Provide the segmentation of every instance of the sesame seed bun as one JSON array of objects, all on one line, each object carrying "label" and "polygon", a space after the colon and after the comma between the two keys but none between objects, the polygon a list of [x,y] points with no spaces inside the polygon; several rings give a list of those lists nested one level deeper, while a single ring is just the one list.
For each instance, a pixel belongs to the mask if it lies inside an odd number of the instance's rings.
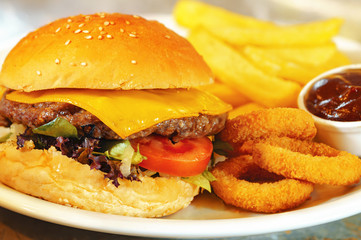
[{"label": "sesame seed bun", "polygon": [[58,88],[120,89],[188,88],[212,83],[213,77],[210,69],[188,41],[183,38],[156,21],[149,21],[137,16],[118,14],[107,14],[81,15],[60,19],[42,27],[24,37],[12,50],[4,62],[0,76],[0,84],[11,89],[29,91]]},{"label": "sesame seed bun", "polygon": [[[148,178],[149,171],[142,171],[139,166],[123,166],[136,169],[136,180],[122,172],[123,162],[105,166],[111,170],[87,165],[98,164],[93,153],[102,146],[100,141],[107,141],[106,137],[112,135],[111,140],[124,139],[134,134],[139,138],[155,133],[171,138],[181,136],[178,126],[184,126],[182,136],[202,136],[216,133],[222,129],[226,118],[226,112],[231,107],[206,93],[196,93],[189,88],[212,83],[213,74],[202,58],[187,40],[155,21],[149,21],[135,15],[105,14],[81,15],[60,19],[42,27],[23,38],[11,51],[5,60],[0,75],[0,93],[5,94],[0,103],[2,117],[6,117],[13,123],[9,129],[16,128],[10,139],[0,145],[0,182],[24,193],[56,203],[93,211],[139,217],[159,217],[171,214],[189,205],[195,195],[199,194],[199,187],[186,181],[179,176],[170,177],[159,173]],[[63,155],[61,147],[53,147],[55,143],[42,149],[32,141],[22,138],[26,145],[17,146],[16,136],[25,131],[25,127],[38,127],[35,122],[42,121],[49,123],[53,115],[62,118],[73,117],[72,126],[78,126],[81,144],[94,140],[99,140],[99,147],[94,145],[75,147],[87,149],[69,156],[81,156],[72,158]],[[169,104],[153,111],[156,115],[149,114],[150,108],[155,102],[169,102]],[[182,100],[185,93],[192,93],[192,103],[185,106]],[[168,90],[136,91],[104,91],[95,91],[100,89],[121,90],[162,89]],[[82,158],[90,158],[83,164],[75,160]],[[128,134],[121,134],[124,129],[135,131]],[[134,108],[133,100],[140,102],[139,107]],[[83,130],[83,126],[92,128],[88,133]],[[103,156],[108,162],[114,161],[109,156]],[[173,91],[169,88],[187,88],[181,90]],[[10,101],[10,94],[19,94]],[[69,98],[71,92],[75,92],[73,100]],[[24,124],[17,130],[16,123]],[[33,91],[55,89],[48,91],[35,92]],[[6,88],[19,91],[10,91],[6,92]],[[35,105],[43,112],[37,111]],[[97,89],[86,91],[82,89]]]}]

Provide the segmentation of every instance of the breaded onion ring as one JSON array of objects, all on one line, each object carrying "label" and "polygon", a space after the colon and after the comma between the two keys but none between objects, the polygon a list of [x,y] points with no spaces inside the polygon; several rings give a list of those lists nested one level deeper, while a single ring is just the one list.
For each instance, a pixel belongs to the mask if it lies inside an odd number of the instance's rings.
[{"label": "breaded onion ring", "polygon": [[303,141],[284,137],[280,138],[274,137],[254,144],[253,149],[253,159],[260,167],[277,174],[290,178],[303,180],[319,184],[342,185],[350,185],[358,182],[361,176],[361,160],[356,156],[344,151],[337,150],[324,144],[308,141]]},{"label": "breaded onion ring", "polygon": [[307,200],[313,190],[313,184],[308,182],[292,179],[286,179],[280,176],[265,171],[258,167],[253,161],[251,156],[247,155],[243,155],[236,158],[231,158],[223,162],[217,164],[211,172],[216,177],[216,181],[211,182],[213,189],[217,196],[221,198],[224,202],[250,211],[268,213],[274,213],[293,208],[298,206]]},{"label": "breaded onion ring", "polygon": [[270,109],[265,109],[242,115],[227,121],[224,130],[217,136],[222,140],[238,146],[246,141],[267,138],[273,136],[296,138],[303,140],[309,140],[314,138],[317,131],[312,118],[310,114],[302,110],[293,108],[274,108]]}]

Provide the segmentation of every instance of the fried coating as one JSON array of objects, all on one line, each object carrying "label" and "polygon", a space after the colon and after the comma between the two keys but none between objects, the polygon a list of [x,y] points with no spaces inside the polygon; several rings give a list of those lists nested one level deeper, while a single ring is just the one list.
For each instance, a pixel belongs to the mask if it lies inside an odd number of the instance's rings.
[{"label": "fried coating", "polygon": [[[217,164],[212,171],[217,180],[211,183],[215,193],[226,203],[252,211],[270,213],[277,212],[293,208],[307,200],[313,190],[313,184],[350,185],[358,182],[361,176],[361,161],[358,157],[344,151],[338,150],[321,143],[313,142],[313,139],[317,132],[311,115],[299,109],[283,108],[276,108],[257,111],[241,115],[228,121],[225,128],[217,137],[233,145],[233,151],[229,153],[230,158],[224,162]],[[266,173],[267,180],[263,179]]]},{"label": "fried coating", "polygon": [[310,114],[302,110],[294,108],[272,108],[270,109],[264,109],[239,116],[227,121],[224,130],[217,136],[223,141],[238,145],[250,140],[262,139],[274,136],[283,137],[283,136],[305,140],[310,140],[314,138],[317,131],[313,120]]},{"label": "fried coating", "polygon": [[268,171],[290,178],[304,180],[319,184],[342,185],[349,185],[357,183],[361,176],[361,160],[356,156],[344,151],[337,150],[325,144],[309,141],[304,141],[297,139],[293,139],[285,137],[270,137],[272,138],[255,143],[253,147],[253,158],[256,164]]},{"label": "fried coating", "polygon": [[243,155],[236,158],[230,158],[223,162],[217,164],[211,172],[218,180],[211,182],[215,194],[219,197],[226,203],[254,212],[273,213],[278,212],[297,207],[308,199],[313,189],[313,184],[308,182],[292,179],[286,179],[281,176],[267,172],[258,167],[253,161],[252,156],[247,155]]}]

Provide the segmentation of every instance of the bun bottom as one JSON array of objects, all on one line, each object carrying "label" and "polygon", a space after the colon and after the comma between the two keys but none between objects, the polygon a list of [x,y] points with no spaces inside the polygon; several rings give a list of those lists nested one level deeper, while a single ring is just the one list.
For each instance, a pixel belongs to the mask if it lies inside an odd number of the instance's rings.
[{"label": "bun bottom", "polygon": [[120,187],[115,187],[110,181],[104,178],[104,174],[100,171],[96,170],[91,170],[88,165],[81,164],[63,155],[53,147],[48,150],[38,150],[27,147],[20,150],[16,149],[16,143],[10,141],[0,144],[0,181],[6,185],[19,191],[52,202],[87,210],[105,213],[141,217],[159,217],[171,214],[188,206],[193,199],[193,197],[199,193],[199,188],[192,184],[183,181],[177,177],[158,177],[154,178],[145,176],[140,178],[141,181],[132,181],[123,179],[119,179]]}]

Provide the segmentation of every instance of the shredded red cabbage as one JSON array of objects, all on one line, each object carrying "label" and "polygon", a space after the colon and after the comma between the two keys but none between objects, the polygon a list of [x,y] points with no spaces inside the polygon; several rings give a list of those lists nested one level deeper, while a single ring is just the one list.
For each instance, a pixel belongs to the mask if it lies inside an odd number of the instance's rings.
[{"label": "shredded red cabbage", "polygon": [[24,147],[26,141],[32,140],[34,143],[36,149],[48,149],[52,146],[56,147],[57,150],[62,152],[62,154],[79,162],[83,164],[89,165],[91,169],[96,169],[101,171],[105,173],[104,177],[110,179],[115,186],[119,186],[118,178],[139,181],[138,177],[134,174],[124,177],[122,173],[120,172],[119,167],[120,162],[108,159],[106,156],[97,154],[94,152],[103,152],[102,145],[104,140],[86,137],[82,137],[78,139],[74,138],[57,137],[53,137],[37,134],[32,133],[31,129],[27,129],[24,133],[17,136],[17,144],[18,148]]}]

